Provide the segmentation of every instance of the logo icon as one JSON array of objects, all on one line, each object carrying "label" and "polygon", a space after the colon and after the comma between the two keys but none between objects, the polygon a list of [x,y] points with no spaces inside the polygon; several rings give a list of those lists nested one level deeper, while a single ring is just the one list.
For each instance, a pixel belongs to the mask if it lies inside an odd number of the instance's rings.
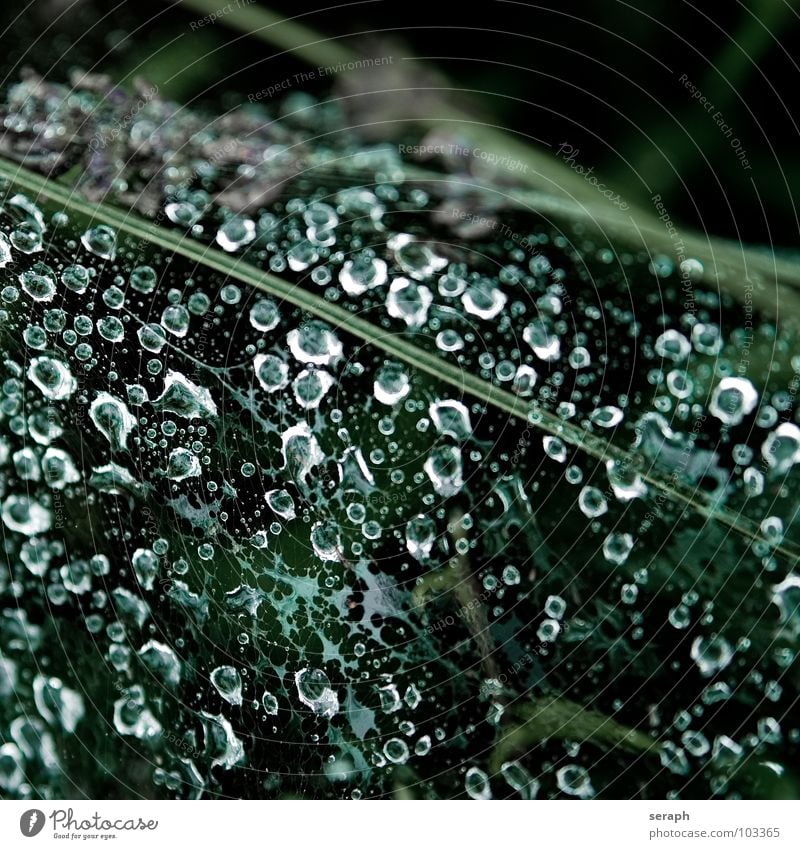
[{"label": "logo icon", "polygon": [[30,809],[22,814],[20,821],[20,829],[23,835],[27,837],[33,837],[39,834],[43,828],[45,823],[45,815],[41,810],[35,809]]}]

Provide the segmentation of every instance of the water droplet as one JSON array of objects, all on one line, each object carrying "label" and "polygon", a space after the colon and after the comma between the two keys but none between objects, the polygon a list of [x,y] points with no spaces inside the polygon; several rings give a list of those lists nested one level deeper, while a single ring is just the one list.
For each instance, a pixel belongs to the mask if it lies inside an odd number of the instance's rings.
[{"label": "water droplet", "polygon": [[435,540],[435,524],[431,518],[422,513],[410,519],[406,526],[406,546],[411,556],[418,560],[424,560],[429,557]]},{"label": "water droplet", "polygon": [[655,352],[660,356],[675,362],[680,362],[686,359],[691,351],[691,345],[686,337],[677,330],[671,329],[661,334],[656,340],[654,346]]},{"label": "water droplet", "polygon": [[445,497],[450,497],[458,493],[463,485],[461,452],[458,448],[448,445],[442,445],[434,448],[424,465],[424,469],[431,481],[436,492]]},{"label": "water droplet", "polygon": [[157,273],[151,266],[143,265],[134,268],[131,272],[129,278],[130,285],[134,290],[144,294],[149,294],[153,292],[157,283]]},{"label": "water droplet", "polygon": [[459,401],[451,400],[433,402],[429,408],[429,414],[439,434],[450,436],[457,440],[462,441],[472,435],[472,428],[469,413],[465,405]]},{"label": "water droplet", "polygon": [[716,635],[709,638],[703,637],[697,637],[692,644],[690,652],[691,657],[704,677],[710,677],[728,666],[733,659],[734,653],[728,641],[722,636]]},{"label": "water droplet", "polygon": [[295,504],[291,495],[284,489],[274,489],[266,492],[266,501],[271,510],[277,515],[288,521],[294,519],[296,515]]},{"label": "water droplet", "polygon": [[388,278],[387,267],[385,262],[366,253],[356,255],[353,259],[345,261],[338,278],[344,290],[348,295],[355,296],[362,294],[369,289],[380,287],[385,284]]},{"label": "water droplet", "polygon": [[606,513],[608,509],[608,505],[606,499],[603,494],[598,488],[590,486],[585,486],[580,492],[578,500],[579,507],[584,515],[590,518],[595,518]]},{"label": "water droplet", "polygon": [[179,372],[169,370],[166,377],[164,390],[160,396],[153,400],[152,404],[155,410],[169,412],[188,419],[212,417],[216,418],[218,414],[217,408],[208,389],[197,385]]},{"label": "water droplet", "polygon": [[274,301],[262,298],[256,301],[251,308],[249,318],[251,325],[257,330],[261,332],[268,332],[277,326],[280,320],[280,312]]},{"label": "water droplet", "polygon": [[48,724],[60,727],[68,733],[73,733],[85,712],[82,698],[79,693],[65,686],[59,678],[53,677],[46,677],[40,674],[34,678],[33,684],[34,700],[38,711],[41,716]]},{"label": "water droplet", "polygon": [[5,499],[2,509],[2,517],[4,524],[11,530],[29,536],[34,536],[44,533],[51,528],[53,519],[51,511],[27,496],[10,495]]},{"label": "water droplet", "polygon": [[523,338],[531,347],[538,358],[547,362],[557,360],[560,355],[560,340],[549,328],[543,319],[537,319],[526,327],[523,332]]},{"label": "water droplet", "polygon": [[186,307],[180,304],[173,304],[166,307],[163,311],[161,318],[161,324],[166,331],[179,338],[183,338],[187,335],[190,323],[190,316]]},{"label": "water droplet", "polygon": [[79,294],[85,292],[91,279],[89,271],[85,266],[78,264],[75,264],[65,267],[61,273],[61,281],[65,287]]},{"label": "water droplet", "polygon": [[632,535],[627,533],[619,533],[615,532],[608,535],[603,544],[603,553],[606,560],[615,565],[622,565],[627,559],[633,547],[634,543]]},{"label": "water droplet", "polygon": [[503,309],[507,302],[507,297],[497,286],[495,282],[483,277],[482,279],[469,286],[462,296],[461,300],[466,312],[486,320],[494,319]]},{"label": "water droplet", "polygon": [[56,289],[55,274],[51,268],[43,263],[35,263],[32,269],[22,272],[19,276],[19,281],[24,292],[37,302],[50,302],[55,297]]},{"label": "water droplet", "polygon": [[5,268],[12,259],[11,245],[6,235],[0,232],[0,268]]},{"label": "water droplet", "polygon": [[593,423],[599,427],[606,429],[615,427],[623,418],[623,413],[618,407],[612,406],[605,406],[596,409],[591,413],[590,418]]},{"label": "water droplet", "polygon": [[388,740],[384,745],[383,752],[389,762],[399,764],[405,763],[408,759],[410,754],[408,744],[400,738],[395,737]]},{"label": "water droplet", "polygon": [[292,354],[299,362],[322,366],[329,366],[342,356],[342,344],[331,330],[322,322],[313,320],[304,323],[298,328],[289,332],[287,336],[287,343]]},{"label": "water droplet", "polygon": [[151,549],[137,548],[132,556],[131,561],[134,572],[139,583],[145,590],[152,590],[158,573],[158,558]]},{"label": "water droplet", "polygon": [[108,341],[116,343],[121,341],[124,337],[124,325],[116,316],[105,316],[98,320],[97,324],[97,328],[99,335]]},{"label": "water droplet", "polygon": [[299,373],[293,382],[292,387],[295,398],[301,408],[306,409],[316,409],[325,395],[334,384],[333,378],[325,371],[306,369]]},{"label": "water droplet", "polygon": [[166,336],[164,330],[160,325],[153,323],[143,324],[136,333],[143,348],[149,352],[157,354],[161,351],[166,343]]},{"label": "water droplet", "polygon": [[581,798],[588,798],[594,795],[594,790],[591,783],[588,771],[585,768],[578,765],[569,765],[559,769],[556,774],[557,785],[564,793]]},{"label": "water droplet", "polygon": [[770,468],[777,474],[784,474],[796,463],[800,460],[800,428],[789,422],[784,422],[777,427],[775,431],[768,435],[762,446],[762,456]]},{"label": "water droplet", "polygon": [[737,425],[754,410],[758,402],[758,394],[752,383],[745,378],[727,377],[722,379],[713,392],[709,407],[710,413],[725,424],[733,426]]},{"label": "water droplet", "polygon": [[378,371],[373,386],[375,398],[381,403],[391,406],[406,398],[411,390],[410,380],[403,366],[398,363],[386,363]]},{"label": "water droplet", "polygon": [[475,800],[488,800],[492,798],[491,790],[488,775],[482,770],[474,766],[467,770],[465,778],[465,790],[468,796]]},{"label": "water droplet", "polygon": [[182,447],[177,447],[170,452],[166,471],[166,475],[169,479],[177,482],[190,478],[199,476],[201,473],[201,465],[197,456],[191,451]]},{"label": "water droplet", "polygon": [[427,321],[428,310],[432,303],[432,294],[428,288],[403,278],[396,278],[390,286],[386,301],[387,313],[394,318],[402,319],[409,328],[419,328]]},{"label": "water droplet", "polygon": [[302,422],[287,429],[281,436],[284,466],[295,481],[305,488],[306,484],[306,478],[311,469],[323,461],[324,456],[315,437],[312,433],[307,423]]}]

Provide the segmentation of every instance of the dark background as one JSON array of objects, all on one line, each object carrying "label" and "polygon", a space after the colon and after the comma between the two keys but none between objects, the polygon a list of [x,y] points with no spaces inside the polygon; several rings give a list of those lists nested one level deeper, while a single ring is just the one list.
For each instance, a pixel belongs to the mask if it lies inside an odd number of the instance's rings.
[{"label": "dark background", "polygon": [[[800,22],[793,5],[782,0],[695,4],[684,2],[581,2],[541,4],[490,1],[467,5],[375,0],[316,10],[315,5],[276,1],[269,8],[300,20],[328,37],[342,37],[351,48],[391,37],[394,54],[425,56],[460,90],[476,115],[554,150],[565,141],[581,151],[578,159],[628,200],[646,205],[651,194],[660,192],[675,221],[713,234],[795,250],[798,239],[798,219],[794,201],[800,136],[793,104],[800,77],[796,56],[800,45]],[[86,1],[40,0],[18,18],[8,17],[0,61],[5,84],[17,78],[24,64],[59,82],[75,67],[94,68],[128,81],[136,70],[159,84],[162,93],[181,102],[200,102],[213,113],[234,107],[247,93],[309,68],[306,63],[231,30],[225,16],[214,24],[189,30],[198,13],[179,5],[147,0],[117,4]],[[679,80],[683,73],[699,88],[740,140],[751,169],[745,169],[721,129]],[[324,78],[308,86],[313,93],[326,96],[333,81]]]}]

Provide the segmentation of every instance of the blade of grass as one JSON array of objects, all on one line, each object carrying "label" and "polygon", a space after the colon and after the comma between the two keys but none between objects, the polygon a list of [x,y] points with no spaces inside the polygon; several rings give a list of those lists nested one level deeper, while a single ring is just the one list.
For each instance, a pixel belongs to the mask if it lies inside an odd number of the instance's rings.
[{"label": "blade of grass", "polygon": [[257,4],[228,6],[222,15],[219,0],[181,0],[181,5],[203,17],[216,14],[216,20],[246,35],[251,34],[281,50],[292,54],[313,65],[334,65],[345,64],[359,58],[350,48],[316,32],[294,18],[288,19]]}]

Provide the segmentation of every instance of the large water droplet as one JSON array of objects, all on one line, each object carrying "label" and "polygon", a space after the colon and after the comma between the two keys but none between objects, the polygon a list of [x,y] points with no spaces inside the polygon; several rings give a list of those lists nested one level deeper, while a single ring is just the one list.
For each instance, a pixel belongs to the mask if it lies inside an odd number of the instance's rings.
[{"label": "large water droplet", "polygon": [[231,217],[218,229],[215,242],[227,252],[234,252],[253,241],[256,236],[256,229],[255,224],[250,218],[236,217]]},{"label": "large water droplet", "polygon": [[151,402],[155,410],[169,412],[187,419],[211,417],[215,418],[218,414],[216,405],[212,399],[209,390],[194,383],[180,372],[169,370],[165,379],[165,388],[161,395]]},{"label": "large water droplet", "polygon": [[191,450],[181,447],[177,447],[170,452],[166,472],[167,477],[171,480],[178,482],[186,479],[199,476],[201,473],[201,465],[197,456]]},{"label": "large water droplet", "polygon": [[425,470],[433,485],[435,491],[446,498],[458,493],[463,485],[461,452],[458,448],[448,445],[444,445],[434,448],[424,466]]},{"label": "large water droplet", "polygon": [[373,387],[375,398],[381,403],[391,406],[407,397],[411,389],[410,380],[403,366],[398,363],[386,363],[377,372]]},{"label": "large water droplet", "polygon": [[762,456],[770,468],[778,474],[784,474],[796,463],[800,460],[800,428],[790,422],[784,422],[778,426],[776,430],[768,435],[762,446]]},{"label": "large water droplet", "polygon": [[34,536],[44,533],[51,528],[53,519],[51,511],[27,496],[11,495],[5,499],[2,509],[2,517],[4,524],[11,530],[29,536]]},{"label": "large water droplet", "polygon": [[441,434],[450,436],[460,441],[467,439],[472,433],[472,429],[469,412],[463,403],[453,400],[445,400],[432,403],[429,408],[429,413],[437,431]]}]

